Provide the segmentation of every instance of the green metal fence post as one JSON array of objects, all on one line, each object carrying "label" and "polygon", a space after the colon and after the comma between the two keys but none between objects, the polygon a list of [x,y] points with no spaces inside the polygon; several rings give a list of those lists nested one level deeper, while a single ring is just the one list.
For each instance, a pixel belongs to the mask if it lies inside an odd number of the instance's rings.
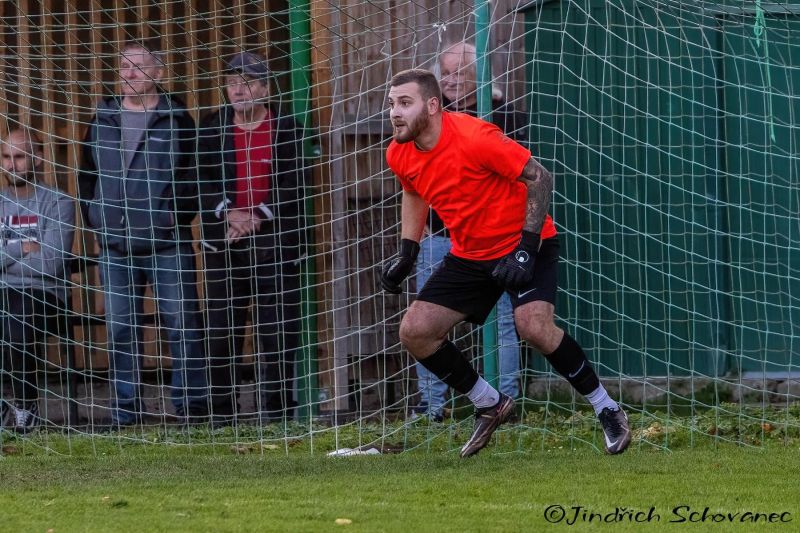
[{"label": "green metal fence post", "polygon": [[[478,116],[487,120],[491,121],[492,104],[492,85],[490,63],[489,44],[490,12],[488,0],[475,0],[476,51],[476,80],[478,92],[477,98]],[[495,307],[487,318],[487,322],[482,328],[483,360],[483,371],[485,380],[496,388],[499,384],[498,369],[498,343],[497,314]]]},{"label": "green metal fence post", "polygon": [[[289,0],[290,66],[291,71],[292,107],[295,119],[304,131],[303,148],[303,167],[310,165],[312,158],[319,155],[308,135],[309,130],[311,45],[310,10],[310,0]],[[318,375],[315,348],[317,341],[316,302],[314,293],[315,277],[314,257],[301,258],[302,315],[302,354],[297,382],[297,392],[299,408],[298,416],[302,419],[314,415],[318,411],[315,405],[318,389]],[[306,221],[311,224],[314,218],[314,207],[313,198],[305,198]],[[305,232],[306,237],[310,234]]]}]

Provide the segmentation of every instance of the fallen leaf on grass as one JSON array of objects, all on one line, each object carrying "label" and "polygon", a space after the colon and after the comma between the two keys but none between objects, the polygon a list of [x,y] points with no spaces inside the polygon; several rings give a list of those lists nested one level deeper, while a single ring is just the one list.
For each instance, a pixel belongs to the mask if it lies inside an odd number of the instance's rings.
[{"label": "fallen leaf on grass", "polygon": [[663,427],[660,424],[656,423],[645,429],[642,433],[642,437],[649,439],[655,438],[663,435],[664,431]]},{"label": "fallen leaf on grass", "polygon": [[352,524],[352,520],[347,518],[338,518],[334,521],[336,525],[348,525]]}]

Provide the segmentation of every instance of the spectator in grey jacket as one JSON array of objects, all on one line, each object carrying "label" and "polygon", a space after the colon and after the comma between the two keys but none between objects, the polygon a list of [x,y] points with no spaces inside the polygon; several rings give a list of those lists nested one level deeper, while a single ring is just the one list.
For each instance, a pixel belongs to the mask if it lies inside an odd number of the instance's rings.
[{"label": "spectator in grey jacket", "polygon": [[13,394],[10,411],[13,430],[23,433],[32,429],[39,423],[38,404],[36,346],[46,335],[59,333],[66,301],[66,283],[65,258],[72,248],[75,217],[75,208],[72,200],[62,192],[39,182],[43,152],[40,140],[29,129],[12,129],[0,144],[4,187],[0,191],[0,328],[4,352],[8,354],[9,365],[2,368],[10,370]]},{"label": "spectator in grey jacket", "polygon": [[172,401],[178,417],[204,417],[208,413],[206,368],[195,274],[195,260],[190,223],[199,211],[195,178],[195,123],[182,103],[161,91],[158,85],[165,71],[160,54],[139,43],[129,43],[122,48],[119,60],[120,95],[107,98],[98,105],[96,115],[90,123],[83,148],[83,160],[78,182],[82,213],[87,226],[94,230],[102,251],[100,272],[105,291],[105,311],[111,351],[110,361],[115,400],[112,412],[112,426],[134,425],[142,416],[140,366],[142,352],[141,320],[146,285],[151,284],[162,324],[166,326],[172,360]]}]

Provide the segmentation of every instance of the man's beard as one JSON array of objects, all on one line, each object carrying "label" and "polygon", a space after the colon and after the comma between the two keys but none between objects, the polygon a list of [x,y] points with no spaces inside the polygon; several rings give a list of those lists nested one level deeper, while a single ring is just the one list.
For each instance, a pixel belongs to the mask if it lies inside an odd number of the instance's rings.
[{"label": "man's beard", "polygon": [[11,172],[3,171],[3,177],[6,184],[10,187],[17,188],[24,187],[30,184],[33,180],[33,176],[28,173],[22,175]]},{"label": "man's beard", "polygon": [[416,116],[411,122],[405,122],[405,133],[401,135],[395,133],[394,140],[399,144],[403,144],[415,140],[428,126],[430,118],[424,109],[423,111]]}]

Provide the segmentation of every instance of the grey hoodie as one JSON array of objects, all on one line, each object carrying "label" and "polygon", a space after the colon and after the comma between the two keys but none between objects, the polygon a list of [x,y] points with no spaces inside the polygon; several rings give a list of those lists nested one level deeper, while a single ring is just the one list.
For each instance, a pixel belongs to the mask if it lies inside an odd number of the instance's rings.
[{"label": "grey hoodie", "polygon": [[[37,184],[32,195],[27,198],[17,198],[13,188],[0,189],[0,288],[8,286],[22,289],[35,288],[49,291],[63,301],[65,297],[66,278],[65,261],[72,249],[75,220],[75,203],[63,192],[45,185]],[[22,244],[27,241],[39,242],[40,250],[23,255]]]}]

